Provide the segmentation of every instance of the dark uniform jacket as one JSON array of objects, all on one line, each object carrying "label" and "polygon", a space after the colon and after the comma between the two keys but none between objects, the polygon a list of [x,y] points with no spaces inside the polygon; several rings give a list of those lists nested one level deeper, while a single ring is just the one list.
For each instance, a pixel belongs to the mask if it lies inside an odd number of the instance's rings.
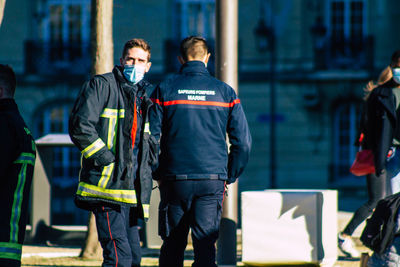
[{"label": "dark uniform jacket", "polygon": [[97,205],[105,202],[133,206],[140,204],[143,210],[139,209],[144,217],[148,217],[148,208],[152,186],[152,171],[151,166],[156,163],[156,154],[151,152],[155,149],[156,139],[149,134],[148,111],[153,102],[146,96],[146,91],[151,85],[143,80],[135,85],[124,78],[121,68],[116,66],[111,73],[95,76],[84,85],[71,113],[69,124],[69,133],[72,140],[82,153],[82,167],[80,173],[80,180],[76,196],[76,202],[78,206],[89,210]]},{"label": "dark uniform jacket", "polygon": [[[243,171],[248,161],[251,144],[251,138],[246,118],[239,100],[235,92],[231,87],[211,76],[202,61],[189,61],[182,66],[180,73],[171,77],[157,86],[151,97],[154,103],[150,113],[151,132],[157,139],[161,137],[159,165],[154,178],[159,179],[216,179],[234,181]],[[229,154],[226,141],[226,132],[231,143]]]},{"label": "dark uniform jacket", "polygon": [[385,169],[388,152],[393,142],[393,137],[400,141],[400,126],[400,117],[396,108],[396,104],[392,89],[396,85],[389,81],[373,90],[368,98],[366,108],[366,117],[364,122],[365,134],[365,147],[370,149],[373,151],[375,164],[376,174],[378,175]]},{"label": "dark uniform jacket", "polygon": [[[21,250],[24,239],[30,191],[36,155],[35,143],[31,134],[24,122],[13,99],[0,99],[0,179],[1,183],[0,192],[0,201],[2,204],[2,213],[0,219],[0,256],[1,262],[6,259],[16,260],[19,261],[21,257]],[[1,266],[7,266],[7,264],[0,263]]]}]

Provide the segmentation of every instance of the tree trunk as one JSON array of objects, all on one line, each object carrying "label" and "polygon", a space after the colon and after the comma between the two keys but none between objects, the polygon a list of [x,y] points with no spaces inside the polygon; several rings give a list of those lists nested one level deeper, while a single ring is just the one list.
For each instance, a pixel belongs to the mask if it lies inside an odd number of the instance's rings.
[{"label": "tree trunk", "polygon": [[0,0],[0,26],[1,26],[3,18],[5,6],[6,0]]},{"label": "tree trunk", "polygon": [[[114,52],[113,49],[112,28],[113,6],[113,0],[91,0],[91,40],[92,62],[92,75],[101,74],[109,72],[112,70],[114,62],[113,56]],[[98,240],[98,238],[94,214],[90,213],[88,225],[88,230],[85,243],[81,250],[80,257],[90,259],[102,259],[102,249]]]}]

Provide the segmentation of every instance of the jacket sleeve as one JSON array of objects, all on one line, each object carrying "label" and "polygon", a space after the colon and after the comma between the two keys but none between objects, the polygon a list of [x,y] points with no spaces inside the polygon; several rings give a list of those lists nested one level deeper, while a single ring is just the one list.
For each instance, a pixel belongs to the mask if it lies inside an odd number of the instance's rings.
[{"label": "jacket sleeve", "polygon": [[373,151],[376,175],[379,176],[385,170],[386,164],[386,158],[392,142],[392,136],[388,136],[391,132],[391,126],[387,114],[386,110],[379,104],[375,92],[372,92],[368,99],[367,106],[367,112],[368,116],[367,125],[367,133],[369,141],[369,146]]},{"label": "jacket sleeve", "polygon": [[230,145],[228,161],[228,183],[234,182],[241,174],[246,166],[248,161],[252,142],[250,133],[247,121],[240,101],[235,94],[233,103],[235,103],[232,109],[228,120],[227,131],[229,138]]},{"label": "jacket sleeve", "polygon": [[153,104],[150,109],[149,113],[150,129],[151,135],[155,137],[159,143],[161,132],[161,130],[163,118],[163,99],[161,94],[160,85],[158,85],[153,92],[150,97],[153,103]]},{"label": "jacket sleeve", "polygon": [[73,142],[81,152],[85,158],[92,159],[95,166],[105,166],[115,161],[115,156],[107,147],[104,141],[99,136],[96,127],[100,119],[101,113],[104,107],[108,91],[108,84],[106,80],[100,76],[96,76],[86,83],[85,83],[75,103],[70,116],[69,123],[69,134]]}]

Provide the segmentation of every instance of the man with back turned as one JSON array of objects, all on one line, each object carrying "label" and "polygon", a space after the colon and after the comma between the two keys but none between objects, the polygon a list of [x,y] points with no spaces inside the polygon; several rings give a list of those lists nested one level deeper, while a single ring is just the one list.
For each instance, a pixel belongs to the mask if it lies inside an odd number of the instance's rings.
[{"label": "man with back turned", "polygon": [[[150,128],[153,135],[160,140],[161,153],[159,159],[159,165],[154,177],[160,185],[161,202],[159,208],[159,233],[163,240],[160,256],[159,266],[183,266],[183,258],[189,230],[191,227],[194,252],[194,266],[208,267],[215,266],[215,243],[218,237],[225,183],[229,184],[235,182],[244,169],[248,161],[251,143],[251,138],[246,119],[240,102],[234,90],[228,85],[211,76],[206,67],[210,56],[206,42],[203,38],[190,36],[181,42],[179,59],[182,65],[179,73],[162,82],[154,91],[151,97],[154,103],[150,111]],[[229,154],[226,141],[226,132],[229,137],[230,143]]]}]

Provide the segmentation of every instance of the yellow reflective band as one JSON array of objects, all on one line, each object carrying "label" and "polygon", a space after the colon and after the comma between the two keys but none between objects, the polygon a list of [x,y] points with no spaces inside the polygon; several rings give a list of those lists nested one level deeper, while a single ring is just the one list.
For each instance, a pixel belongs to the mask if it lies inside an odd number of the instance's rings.
[{"label": "yellow reflective band", "polygon": [[149,211],[150,205],[148,204],[143,204],[142,206],[143,210],[144,218],[149,218]]},{"label": "yellow reflective band", "polygon": [[124,109],[120,109],[119,111],[118,109],[119,114],[119,118],[124,118],[125,116],[125,110]]},{"label": "yellow reflective band", "polygon": [[104,142],[99,138],[97,140],[83,150],[82,153],[85,157],[86,158],[88,158],[105,146]]},{"label": "yellow reflective band", "polygon": [[103,111],[103,113],[99,116],[103,117],[108,118],[112,117],[111,118],[115,117],[115,119],[118,115],[118,110],[116,109],[105,108]]},{"label": "yellow reflective band", "polygon": [[150,129],[150,127],[149,122],[146,122],[144,128],[144,132],[147,133],[151,134]]},{"label": "yellow reflective band", "polygon": [[129,190],[109,189],[105,189],[97,186],[91,185],[83,182],[79,182],[78,189],[76,194],[81,196],[88,197],[92,197],[102,199],[113,200],[119,202],[131,204],[135,204],[137,203],[136,198],[136,194],[135,190]]},{"label": "yellow reflective band", "polygon": [[0,258],[3,258],[15,260],[19,260],[21,259],[22,249],[22,244],[14,243],[0,242]]},{"label": "yellow reflective band", "polygon": [[108,164],[110,165],[104,167],[102,172],[101,179],[99,181],[98,186],[104,188],[105,188],[108,183],[109,180],[111,176],[115,163]]},{"label": "yellow reflective band", "polygon": [[117,109],[105,108],[100,116],[106,118],[124,118],[125,114],[125,110],[123,109]]}]

